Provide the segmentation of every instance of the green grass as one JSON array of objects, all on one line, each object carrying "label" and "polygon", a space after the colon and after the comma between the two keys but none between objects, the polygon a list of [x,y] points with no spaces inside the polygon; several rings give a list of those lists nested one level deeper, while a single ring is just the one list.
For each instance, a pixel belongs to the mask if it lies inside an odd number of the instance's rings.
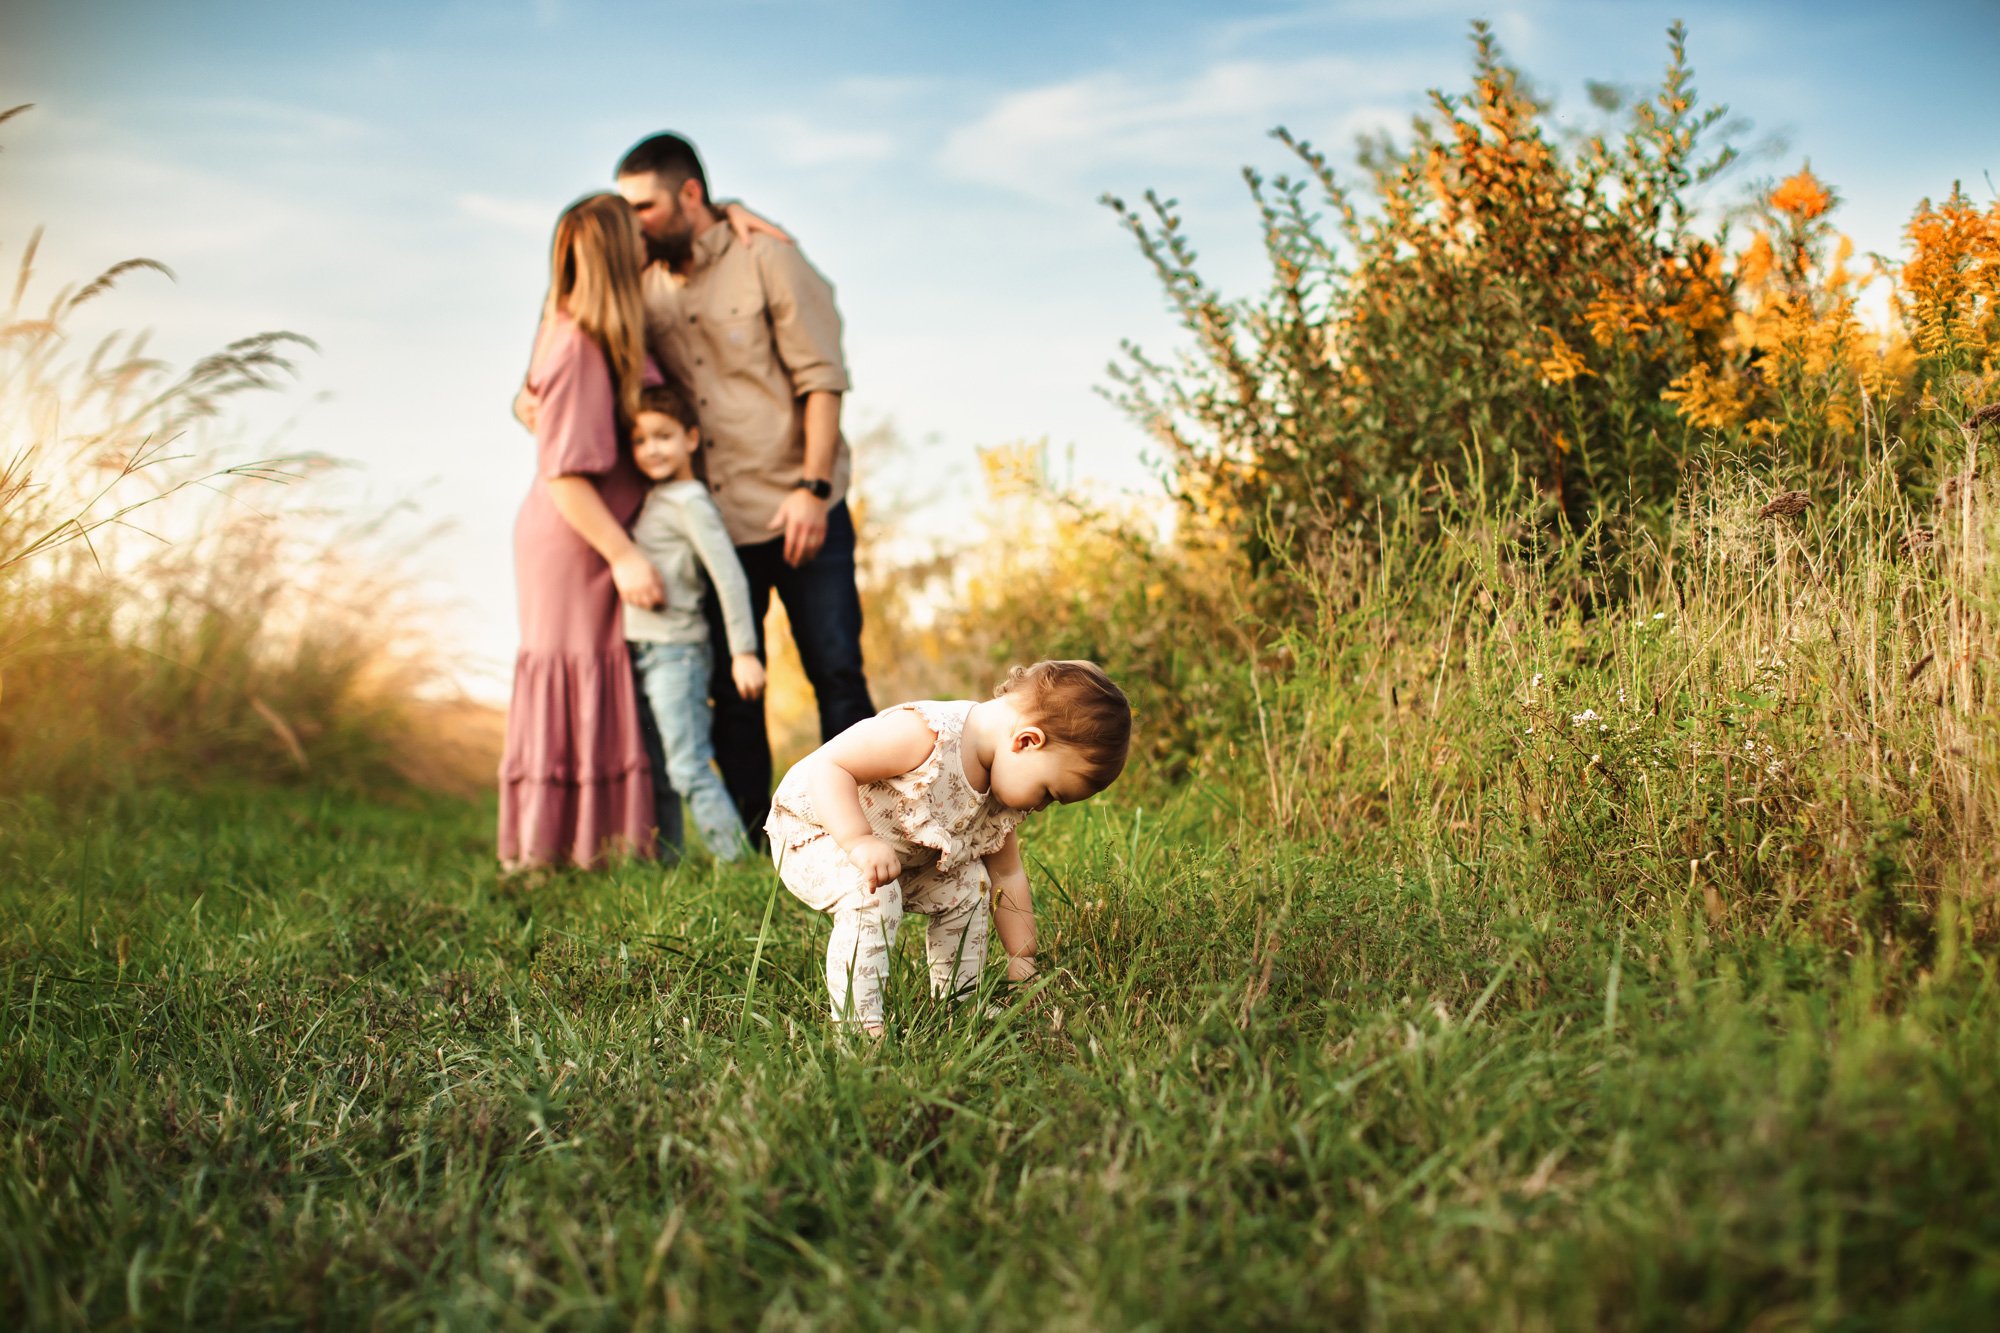
[{"label": "green grass", "polygon": [[1832,951],[1803,933],[1725,933],[1693,901],[1632,916],[1584,884],[1487,885],[1264,840],[1198,804],[1143,809],[1117,796],[1039,817],[1029,839],[1054,981],[994,1018],[915,997],[921,931],[907,932],[893,1035],[877,1047],[830,1034],[818,989],[825,925],[777,891],[768,870],[622,870],[516,889],[492,873],[489,808],[249,791],[141,792],[83,812],[11,804],[0,832],[0,973],[7,988],[0,1074],[0,1312],[12,1326],[603,1326],[1212,1327],[1980,1327],[2000,1299],[2000,1013],[1994,968],[1947,919],[1923,964]]}]

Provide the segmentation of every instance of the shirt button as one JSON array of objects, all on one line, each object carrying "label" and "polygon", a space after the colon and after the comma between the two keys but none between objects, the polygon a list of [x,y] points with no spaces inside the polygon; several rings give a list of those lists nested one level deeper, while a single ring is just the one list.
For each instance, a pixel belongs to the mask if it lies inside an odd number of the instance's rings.
[{"label": "shirt button", "polygon": [[698,315],[691,314],[688,321],[692,324],[698,321]]}]

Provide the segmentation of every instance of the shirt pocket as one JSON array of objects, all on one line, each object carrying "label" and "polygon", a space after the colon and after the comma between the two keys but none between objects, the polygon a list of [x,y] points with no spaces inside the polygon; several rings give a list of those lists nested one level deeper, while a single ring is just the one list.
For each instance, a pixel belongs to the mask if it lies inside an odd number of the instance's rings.
[{"label": "shirt pocket", "polygon": [[746,369],[754,373],[769,361],[772,346],[771,331],[763,310],[758,310],[748,314],[718,319],[711,324],[709,334],[717,364],[715,368],[723,374]]}]

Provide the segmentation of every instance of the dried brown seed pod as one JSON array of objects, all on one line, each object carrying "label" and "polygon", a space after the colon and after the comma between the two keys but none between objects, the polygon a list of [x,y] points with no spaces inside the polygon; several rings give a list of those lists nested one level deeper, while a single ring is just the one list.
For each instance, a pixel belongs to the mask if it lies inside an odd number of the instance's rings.
[{"label": "dried brown seed pod", "polygon": [[1811,504],[1808,492],[1801,490],[1790,490],[1781,493],[1761,508],[1757,516],[1762,519],[1793,518],[1803,513]]}]

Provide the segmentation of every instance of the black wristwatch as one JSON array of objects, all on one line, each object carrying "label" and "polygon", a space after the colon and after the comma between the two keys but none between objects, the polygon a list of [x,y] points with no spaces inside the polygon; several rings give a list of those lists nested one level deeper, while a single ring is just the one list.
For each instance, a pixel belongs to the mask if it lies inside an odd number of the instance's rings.
[{"label": "black wristwatch", "polygon": [[829,480],[801,478],[794,483],[794,489],[801,489],[808,490],[814,497],[823,501],[830,499],[832,491],[832,484]]}]

